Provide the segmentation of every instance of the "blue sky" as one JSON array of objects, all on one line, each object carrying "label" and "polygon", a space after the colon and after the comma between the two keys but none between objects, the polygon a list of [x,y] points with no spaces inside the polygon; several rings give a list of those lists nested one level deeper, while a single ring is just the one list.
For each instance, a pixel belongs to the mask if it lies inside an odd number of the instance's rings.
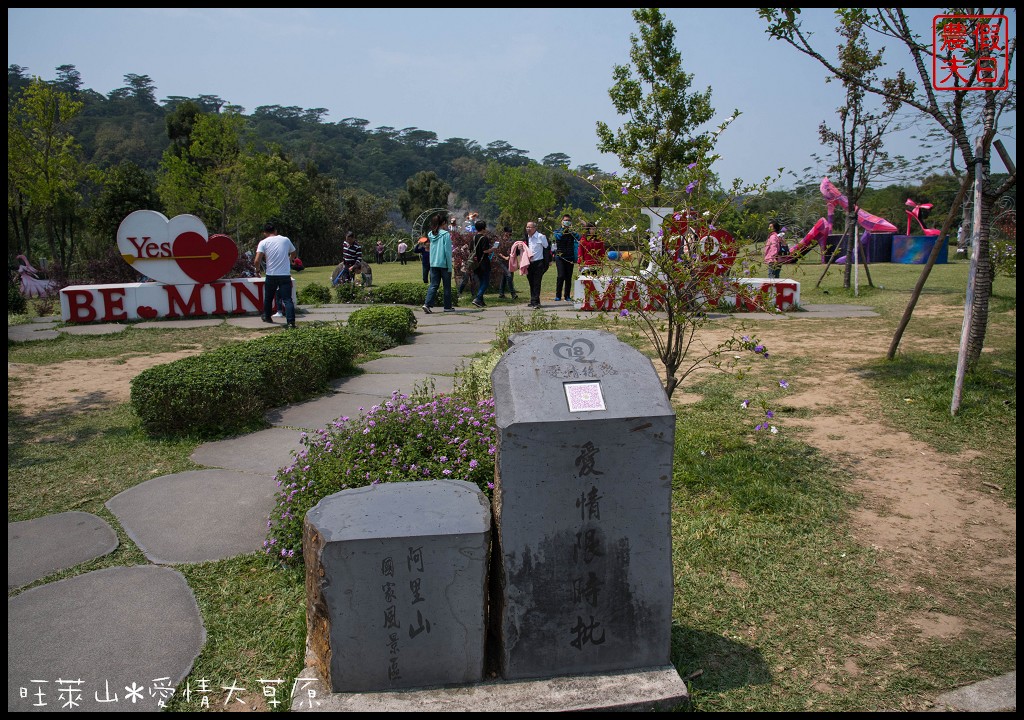
[{"label": "blue sky", "polygon": [[[629,35],[637,29],[629,9],[220,9],[212,8],[40,9],[8,8],[8,63],[27,67],[30,74],[53,80],[57,65],[75,64],[86,86],[104,94],[123,86],[126,73],[151,76],[158,96],[214,94],[251,112],[263,104],[327,109],[330,123],[352,116],[368,119],[370,126],[414,127],[436,132],[439,138],[464,137],[482,144],[504,139],[537,160],[557,151],[571,156],[571,165],[594,163],[607,170],[618,168],[617,158],[597,152],[596,122],[601,119],[616,129],[622,122],[608,96],[613,66],[629,62]],[[724,156],[716,167],[723,179],[759,180],[782,167],[801,176],[820,149],[817,130],[822,120],[832,124],[843,94],[840,83],[827,84],[821,66],[789,46],[769,39],[754,9],[665,9],[676,28],[676,43],[696,90],[711,86],[716,125],[738,107],[742,114],[722,136],[718,151]],[[804,19],[829,48],[838,44],[829,10],[804,10]],[[918,154],[909,132],[890,142],[890,153]],[[921,33],[930,39],[933,10],[911,10]],[[1015,158],[1015,135],[1003,139]],[[794,179],[786,174],[776,187],[789,187]],[[894,46],[890,57],[902,57]]]}]

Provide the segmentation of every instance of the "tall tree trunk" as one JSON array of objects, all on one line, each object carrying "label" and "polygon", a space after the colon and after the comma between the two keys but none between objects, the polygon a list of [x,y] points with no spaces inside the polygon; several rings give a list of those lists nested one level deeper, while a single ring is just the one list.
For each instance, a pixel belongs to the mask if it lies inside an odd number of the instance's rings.
[{"label": "tall tree trunk", "polygon": [[993,284],[993,268],[990,255],[990,220],[994,201],[989,193],[990,185],[989,170],[987,160],[989,156],[987,152],[983,161],[983,185],[981,194],[981,223],[979,231],[977,258],[977,270],[973,291],[973,308],[968,336],[967,351],[967,365],[972,370],[980,358],[984,344],[988,321],[989,301]]}]

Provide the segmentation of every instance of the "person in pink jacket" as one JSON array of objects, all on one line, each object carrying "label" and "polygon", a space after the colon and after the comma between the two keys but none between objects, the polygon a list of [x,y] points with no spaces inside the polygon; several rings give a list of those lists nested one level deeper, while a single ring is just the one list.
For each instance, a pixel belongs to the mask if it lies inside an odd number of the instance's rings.
[{"label": "person in pink jacket", "polygon": [[779,234],[780,230],[780,226],[778,222],[773,220],[769,224],[770,234],[766,242],[764,252],[764,261],[768,269],[768,279],[778,279],[781,275],[781,257],[780,253],[781,241]]}]

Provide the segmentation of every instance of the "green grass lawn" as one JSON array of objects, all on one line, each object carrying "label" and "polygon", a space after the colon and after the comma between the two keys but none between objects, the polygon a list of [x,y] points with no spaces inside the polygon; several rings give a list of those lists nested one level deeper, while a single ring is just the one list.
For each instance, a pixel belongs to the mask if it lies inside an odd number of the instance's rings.
[{"label": "green grass lawn", "polygon": [[[678,410],[672,518],[675,589],[671,660],[691,687],[694,711],[855,711],[921,709],[920,697],[1015,669],[1015,590],[980,580],[964,583],[960,574],[924,579],[907,567],[906,578],[893,576],[874,549],[853,539],[848,518],[862,500],[849,489],[849,469],[794,436],[754,439],[735,411],[746,387],[731,375],[708,375],[684,387],[702,399]],[[41,580],[39,584],[105,567],[148,562],[103,504],[114,494],[153,477],[190,469],[196,441],[148,439],[128,404],[59,418],[30,418],[9,396],[8,522],[71,510],[94,512],[116,528],[121,543],[115,553]],[[876,358],[859,369],[879,396],[878,412],[893,426],[944,452],[978,451],[977,477],[1001,489],[1003,501],[1015,508],[1015,280],[1000,278],[995,286],[984,360],[969,379],[964,411],[954,419],[947,410],[955,359],[947,352],[905,351],[892,364]],[[259,678],[283,678],[288,685],[302,668],[305,638],[303,571],[283,568],[260,553],[214,562],[178,567],[196,593],[208,638],[191,676],[238,682],[257,689]],[[9,362],[49,365],[67,360],[169,351],[188,345],[210,347],[237,339],[239,331],[225,324],[208,330],[125,331],[113,336],[80,336],[9,345]],[[783,273],[801,280],[803,303],[859,303],[878,310],[877,327],[889,334],[900,319],[921,266],[872,265],[873,287],[863,285],[858,296],[844,289],[836,267],[816,290],[820,265],[789,266]],[[962,308],[967,262],[954,262],[934,269],[921,304]],[[981,619],[997,632],[966,631],[951,637],[920,639],[907,619],[926,611]],[[940,319],[924,311],[906,331],[918,347],[930,338],[959,337],[957,315]],[[422,280],[417,262],[374,265],[374,283]],[[328,285],[331,268],[309,268],[295,276],[300,289],[312,281]],[[579,325],[621,331],[622,326],[594,316]],[[545,298],[553,297],[554,270],[545,275]],[[792,359],[779,357],[764,372],[773,373]],[[899,589],[906,581],[929,590],[923,593]],[[528,286],[517,278],[521,304]],[[175,700],[171,710],[195,709]]]}]

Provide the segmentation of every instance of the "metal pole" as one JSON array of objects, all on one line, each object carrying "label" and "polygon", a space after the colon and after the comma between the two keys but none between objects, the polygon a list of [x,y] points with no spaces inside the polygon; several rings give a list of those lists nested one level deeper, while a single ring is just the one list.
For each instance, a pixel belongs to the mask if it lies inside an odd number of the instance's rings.
[{"label": "metal pole", "polygon": [[[855,297],[859,296],[859,243],[859,229],[856,225],[853,230],[853,263],[854,285],[854,293]],[[847,258],[848,263],[851,258]]]}]

